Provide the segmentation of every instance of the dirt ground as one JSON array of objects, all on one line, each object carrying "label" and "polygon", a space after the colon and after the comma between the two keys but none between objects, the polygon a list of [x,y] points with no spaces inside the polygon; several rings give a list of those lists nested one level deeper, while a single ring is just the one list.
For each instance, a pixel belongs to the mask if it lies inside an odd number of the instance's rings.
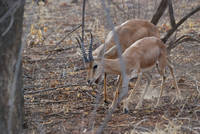
[{"label": "dirt ground", "polygon": [[[59,1],[48,0],[47,4],[41,3],[37,5],[27,0],[25,10],[24,31],[27,41],[23,55],[23,68],[24,90],[25,124],[24,134],[71,134],[90,133],[102,124],[108,112],[109,105],[103,103],[102,84],[95,86],[88,86],[86,82],[86,72],[75,38],[80,33],[80,29],[70,32],[81,23],[81,8],[82,2],[75,3],[65,0],[57,0]],[[108,123],[103,132],[106,134],[170,134],[196,134],[200,133],[200,44],[195,42],[187,42],[181,44],[171,51],[170,58],[175,69],[175,73],[181,93],[183,97],[182,101],[171,102],[175,96],[175,90],[172,83],[172,79],[167,69],[167,78],[164,87],[164,94],[161,99],[161,105],[154,109],[159,92],[161,80],[159,75],[153,69],[153,77],[149,91],[145,97],[142,109],[136,110],[135,108],[143,88],[144,88],[146,80],[143,78],[139,88],[135,94],[135,98],[131,104],[129,113],[125,115],[122,111],[122,103],[118,106],[112,115],[112,119]],[[114,24],[120,24],[126,20],[132,18],[138,18],[150,20],[160,0],[146,2],[143,0],[135,2],[130,0],[117,0],[116,3],[111,3],[111,14]],[[106,35],[110,29],[107,24],[104,12],[99,1],[95,0],[90,2],[86,7],[86,32],[89,36],[89,31],[93,31],[95,47],[99,46],[103,42]],[[200,33],[200,12],[193,16],[180,27],[176,36],[187,33]],[[184,0],[178,3],[177,0],[174,0],[175,8],[175,18],[179,19],[200,3],[198,0],[185,4],[189,0]],[[116,87],[115,83],[116,76],[109,75],[108,82],[108,96],[111,101]],[[158,25],[162,33],[165,33],[165,28],[168,28],[169,24],[168,14],[166,12]],[[135,81],[133,79],[130,89],[133,87]]]}]

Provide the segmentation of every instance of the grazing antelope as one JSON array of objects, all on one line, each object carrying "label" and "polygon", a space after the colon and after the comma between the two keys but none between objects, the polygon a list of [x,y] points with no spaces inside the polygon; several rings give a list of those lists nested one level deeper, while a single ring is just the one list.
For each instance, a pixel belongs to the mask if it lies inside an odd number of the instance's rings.
[{"label": "grazing antelope", "polygon": [[[128,105],[133,95],[134,90],[138,88],[139,84],[140,81],[143,74],[143,72],[147,79],[147,84],[143,94],[142,95],[136,107],[137,108],[141,107],[143,99],[147,91],[151,81],[151,74],[147,71],[150,71],[156,64],[158,67],[158,71],[162,78],[160,94],[156,105],[158,105],[163,92],[163,85],[165,78],[164,74],[166,66],[169,68],[173,79],[173,83],[176,89],[177,94],[176,94],[178,98],[180,95],[180,91],[177,85],[177,83],[174,75],[173,68],[170,64],[167,58],[167,52],[166,48],[164,44],[159,38],[155,37],[144,37],[134,43],[123,52],[122,57],[126,66],[125,70],[128,77],[129,78],[132,71],[136,71],[138,76],[134,89],[131,92],[127,99],[125,99],[124,104],[124,109],[123,107],[124,112],[128,112]],[[90,81],[96,81],[101,74],[104,68],[104,72],[107,73],[116,74],[120,75],[120,77],[119,81],[111,107],[115,105],[118,99],[118,96],[120,92],[122,84],[121,70],[119,60],[119,58],[112,59],[104,58],[103,60],[103,64],[101,64],[101,58],[95,56],[94,60],[95,60],[97,64],[95,67],[95,71],[90,78]],[[92,45],[92,41],[91,44],[89,45]]]},{"label": "grazing antelope", "polygon": [[[119,42],[121,46],[122,52],[123,52],[131,45],[136,41],[142,38],[147,37],[154,36],[160,38],[160,35],[157,27],[153,24],[145,20],[135,19],[131,19],[115,27],[115,32],[118,34]],[[118,57],[118,55],[116,47],[114,40],[114,35],[112,31],[110,32],[109,32],[105,40],[105,43],[101,45],[92,53],[92,48],[91,46],[89,50],[89,54],[88,59],[84,49],[85,48],[81,48],[83,53],[84,61],[86,61],[86,67],[85,67],[87,70],[87,80],[89,84],[92,84],[94,82],[98,82],[101,77],[101,75],[99,75],[98,79],[95,80],[97,81],[91,81],[91,80],[96,72],[98,71],[97,66],[100,62],[100,60],[104,53],[104,57],[107,59],[114,59]],[[104,76],[104,102],[107,102],[107,98],[106,79],[107,74],[105,71]],[[104,52],[104,46],[105,48],[105,55]],[[80,41],[78,41],[79,43],[80,46]],[[82,43],[83,43],[82,39],[81,42]]]}]

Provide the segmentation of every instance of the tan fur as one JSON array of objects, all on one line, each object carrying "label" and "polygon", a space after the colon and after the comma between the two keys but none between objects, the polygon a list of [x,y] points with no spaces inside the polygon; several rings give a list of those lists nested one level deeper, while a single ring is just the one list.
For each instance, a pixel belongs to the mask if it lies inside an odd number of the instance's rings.
[{"label": "tan fur", "polygon": [[[148,37],[153,36],[160,38],[160,35],[157,27],[151,23],[145,20],[135,19],[131,19],[120,25],[115,27],[115,30],[118,36],[119,40],[122,50],[122,52],[136,41],[144,37]],[[115,45],[114,37],[113,36],[113,32],[111,31],[106,38],[104,45],[106,46],[105,48],[105,52],[106,52]],[[93,56],[102,56],[103,52],[103,46],[101,45],[93,52]],[[117,49],[116,48],[112,50],[115,52],[111,52],[114,54],[109,55],[109,53],[106,54],[108,55],[105,55],[106,58],[113,59],[118,57],[117,53]]]},{"label": "tan fur", "polygon": [[[131,46],[126,49],[122,55],[122,57],[125,63],[126,67],[126,75],[129,76],[134,69],[138,74],[138,79],[136,83],[135,90],[138,86],[142,75],[141,73],[144,72],[144,73],[149,70],[155,65],[158,63],[159,68],[159,72],[162,77],[161,91],[157,104],[158,104],[163,91],[164,76],[165,68],[167,65],[170,69],[170,71],[174,80],[174,85],[177,91],[177,94],[180,94],[180,90],[179,90],[173,73],[173,69],[167,60],[167,53],[166,48],[164,44],[159,38],[153,37],[145,37],[141,39],[132,44]],[[119,58],[113,59],[109,59],[105,58],[104,60],[103,58],[103,65],[99,63],[100,69],[104,68],[104,72],[106,73],[121,74],[121,71],[119,63]],[[141,106],[143,98],[149,86],[151,79],[151,78],[147,72],[147,77],[148,83],[144,93],[141,98],[137,106],[138,109]],[[116,92],[112,105],[113,107],[117,101],[117,97],[120,92],[120,87],[122,83],[121,78],[120,79],[120,83],[116,91]],[[130,95],[128,98],[125,102],[124,107],[127,111],[129,102],[131,100],[133,93],[132,91]],[[95,76],[95,74],[93,78],[97,78]]]},{"label": "tan fur", "polygon": [[[126,65],[126,73],[129,74],[134,70],[132,69],[139,69],[139,68],[143,70],[147,69],[155,65],[158,60],[163,56],[166,58],[166,48],[162,42],[162,41],[155,37],[146,37],[144,38],[139,40],[134,43],[128,48],[126,49],[122,55],[122,57]],[[114,59],[110,59],[106,58],[104,60],[104,72],[108,73],[117,74],[121,74],[121,71],[118,58]]]},{"label": "tan fur", "polygon": [[[127,21],[122,24],[115,27],[115,31],[116,31],[118,36],[122,51],[123,52],[136,41],[144,37],[154,36],[160,38],[159,32],[157,27],[151,23],[145,20],[136,19],[132,19]],[[93,55],[94,59],[99,58],[101,58],[103,54],[104,48],[105,46],[105,53],[104,57],[110,59],[114,59],[118,57],[118,55],[114,39],[113,32],[111,32],[113,31],[109,32],[105,40],[105,43],[99,46],[93,53]],[[87,80],[89,80],[93,78],[93,73],[97,73],[92,69],[93,65],[98,64],[98,62],[101,60],[95,60],[85,65],[88,67],[87,78]],[[106,81],[104,81],[104,92],[106,95]],[[103,99],[106,101],[106,98]]]}]

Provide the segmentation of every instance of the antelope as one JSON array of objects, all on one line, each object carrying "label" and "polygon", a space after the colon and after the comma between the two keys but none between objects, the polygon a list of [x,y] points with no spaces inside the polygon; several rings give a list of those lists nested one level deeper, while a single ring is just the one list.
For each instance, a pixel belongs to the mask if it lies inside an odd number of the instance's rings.
[{"label": "antelope", "polygon": [[[139,83],[143,74],[146,76],[147,82],[144,92],[141,96],[139,102],[136,107],[136,109],[140,108],[142,106],[142,102],[145,95],[148,90],[152,77],[150,73],[149,72],[153,67],[157,65],[158,67],[158,71],[162,79],[160,93],[157,102],[156,106],[158,105],[163,92],[163,84],[165,80],[165,68],[168,67],[172,76],[173,80],[174,87],[176,88],[176,97],[179,97],[181,93],[179,88],[178,88],[176,80],[174,75],[173,68],[169,61],[167,57],[167,52],[166,48],[164,44],[159,38],[155,37],[145,37],[143,38],[138,40],[125,50],[122,55],[122,59],[123,59],[126,66],[125,71],[129,79],[132,71],[136,71],[138,76],[136,83],[133,90],[131,90],[131,92],[127,99],[125,99],[123,107],[123,110],[126,114],[128,111],[128,106],[131,99],[133,95],[134,90],[138,89]],[[94,60],[96,61],[97,65],[95,68],[96,71],[91,75],[93,77],[90,77],[90,81],[96,81],[104,70],[105,73],[121,75],[120,76],[118,86],[116,90],[114,98],[111,105],[111,109],[117,102],[118,96],[120,92],[122,85],[122,78],[120,65],[119,60],[119,58],[112,59],[104,58],[103,60],[103,64],[100,62],[102,59],[98,57],[95,57]],[[92,43],[92,42],[91,42],[90,47],[91,49]]]},{"label": "antelope", "polygon": [[[130,19],[132,20],[128,20],[120,25],[116,26],[114,29],[117,34],[118,34],[119,42],[121,46],[122,52],[123,52],[136,41],[144,37],[154,36],[160,38],[160,36],[158,28],[153,24],[145,20],[135,19]],[[87,59],[87,55],[85,52],[84,48],[85,47],[81,48],[85,63],[87,71],[87,82],[90,84],[94,83],[93,82],[97,83],[101,77],[101,75],[99,75],[98,79],[95,80],[97,81],[91,81],[91,79],[98,69],[96,69],[100,61],[99,59],[104,56],[106,59],[114,59],[118,57],[118,55],[116,47],[114,40],[114,35],[112,31],[110,31],[107,36],[105,40],[105,43],[101,45],[96,49],[92,53],[92,47],[90,47],[89,51],[89,55]],[[108,102],[107,99],[107,93],[106,82],[107,74],[105,71],[104,76],[104,102]],[[79,41],[79,39],[76,39],[81,47],[80,42],[83,43],[83,40]],[[105,54],[104,51],[104,47],[105,49]]]}]

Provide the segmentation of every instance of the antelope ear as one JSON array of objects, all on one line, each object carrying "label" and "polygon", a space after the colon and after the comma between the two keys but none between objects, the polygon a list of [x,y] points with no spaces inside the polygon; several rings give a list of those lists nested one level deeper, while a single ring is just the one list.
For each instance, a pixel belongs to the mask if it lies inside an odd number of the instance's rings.
[{"label": "antelope ear", "polygon": [[117,49],[115,44],[114,46],[109,49],[109,50],[105,52],[104,57],[107,57],[112,58],[114,55],[114,57],[117,56]]}]

